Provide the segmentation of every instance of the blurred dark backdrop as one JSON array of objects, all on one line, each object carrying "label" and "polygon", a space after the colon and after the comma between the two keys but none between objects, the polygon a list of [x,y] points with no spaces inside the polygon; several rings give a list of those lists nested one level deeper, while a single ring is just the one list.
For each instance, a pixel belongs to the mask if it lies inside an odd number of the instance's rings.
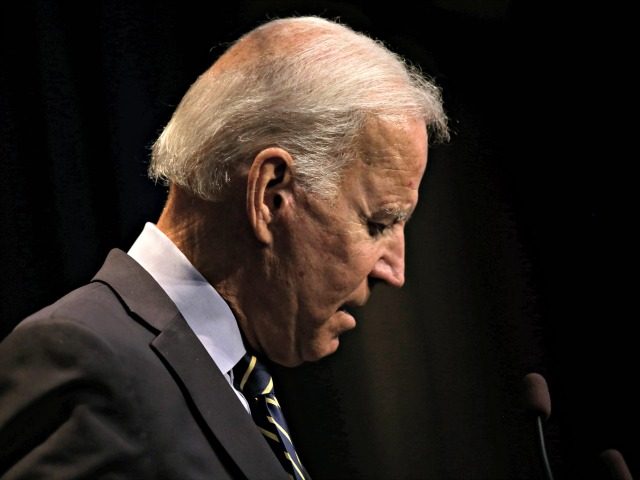
[{"label": "blurred dark backdrop", "polygon": [[638,413],[636,338],[632,332],[637,236],[631,222],[635,178],[631,174],[634,107],[630,90],[630,13],[609,2],[569,7],[556,2],[440,0],[417,4],[310,1],[197,2],[192,0],[74,2],[29,0],[0,6],[0,113],[1,337],[22,318],[90,279],[111,247],[128,248],[146,221],[157,219],[166,191],[145,178],[149,148],[191,82],[238,36],[268,19],[296,14],[314,14],[340,20],[381,40],[433,76],[443,89],[453,132],[452,142],[432,149],[419,209],[407,231],[407,285],[401,292],[381,288],[361,314],[358,329],[344,337],[340,351],[328,359],[290,371],[278,371],[285,405],[301,455],[314,478],[403,478],[464,479],[534,478],[533,440],[518,399],[523,375],[533,370],[545,374],[550,386],[554,413],[546,426],[552,464],[558,478],[594,478],[597,452],[610,447],[621,449],[633,471],[639,472]]}]

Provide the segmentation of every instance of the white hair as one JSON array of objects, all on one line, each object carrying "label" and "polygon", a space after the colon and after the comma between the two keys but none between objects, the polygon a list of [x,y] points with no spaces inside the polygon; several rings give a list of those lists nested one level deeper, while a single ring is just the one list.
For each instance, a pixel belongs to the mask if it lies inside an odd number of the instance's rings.
[{"label": "white hair", "polygon": [[153,179],[176,184],[205,199],[216,200],[241,166],[249,166],[258,152],[267,147],[278,146],[288,151],[294,160],[293,173],[296,180],[305,190],[327,197],[337,194],[342,170],[356,157],[356,141],[368,117],[377,116],[393,121],[423,118],[429,129],[431,140],[448,138],[447,121],[438,87],[381,44],[344,26],[316,17],[299,17],[272,21],[244,35],[230,50],[237,49],[236,59],[217,69],[215,65],[198,78],[185,95],[162,133],[153,146],[149,175]]}]

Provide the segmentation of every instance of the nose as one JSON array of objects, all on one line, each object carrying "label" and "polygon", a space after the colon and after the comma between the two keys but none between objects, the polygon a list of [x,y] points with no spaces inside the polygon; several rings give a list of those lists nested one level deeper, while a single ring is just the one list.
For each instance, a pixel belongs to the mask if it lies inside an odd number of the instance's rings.
[{"label": "nose", "polygon": [[405,248],[403,229],[399,229],[399,233],[389,239],[389,243],[385,246],[381,255],[373,266],[370,276],[376,279],[382,280],[392,286],[399,288],[403,286],[405,282],[405,276],[404,272],[405,264],[404,252]]}]

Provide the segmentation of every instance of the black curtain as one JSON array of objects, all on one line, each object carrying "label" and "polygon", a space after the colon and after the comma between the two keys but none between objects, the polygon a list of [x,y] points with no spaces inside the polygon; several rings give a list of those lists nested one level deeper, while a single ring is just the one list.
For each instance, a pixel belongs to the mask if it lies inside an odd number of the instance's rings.
[{"label": "black curtain", "polygon": [[21,319],[90,279],[111,247],[128,248],[146,222],[157,219],[166,191],[146,180],[147,151],[191,82],[238,36],[270,18],[307,14],[336,18],[379,39],[430,74],[442,85],[453,132],[451,143],[432,148],[418,210],[407,231],[407,286],[402,290],[380,289],[361,313],[358,329],[344,337],[339,353],[316,364],[277,372],[298,448],[314,478],[535,478],[534,441],[520,402],[521,378],[530,371],[543,372],[549,383],[554,411],[546,427],[552,464],[559,478],[593,478],[600,450],[617,447],[637,474],[640,459],[636,440],[638,394],[631,390],[638,375],[632,330],[637,236],[632,223],[634,138],[629,74],[631,57],[630,13],[609,3],[565,7],[552,2],[440,0],[411,5],[362,2],[242,1],[224,3],[185,1],[74,2],[32,0],[1,5],[0,85],[1,315],[2,337]]}]

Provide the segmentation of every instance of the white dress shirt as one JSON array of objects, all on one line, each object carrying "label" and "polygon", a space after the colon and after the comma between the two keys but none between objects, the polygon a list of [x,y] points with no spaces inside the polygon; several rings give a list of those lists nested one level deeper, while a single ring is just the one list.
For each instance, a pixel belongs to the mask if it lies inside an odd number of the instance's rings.
[{"label": "white dress shirt", "polygon": [[127,253],[144,268],[162,288],[176,306],[224,376],[248,412],[250,412],[249,406],[243,395],[233,387],[232,369],[246,352],[237,322],[230,308],[218,293],[196,269],[170,239],[152,223],[146,223],[144,229]]}]

